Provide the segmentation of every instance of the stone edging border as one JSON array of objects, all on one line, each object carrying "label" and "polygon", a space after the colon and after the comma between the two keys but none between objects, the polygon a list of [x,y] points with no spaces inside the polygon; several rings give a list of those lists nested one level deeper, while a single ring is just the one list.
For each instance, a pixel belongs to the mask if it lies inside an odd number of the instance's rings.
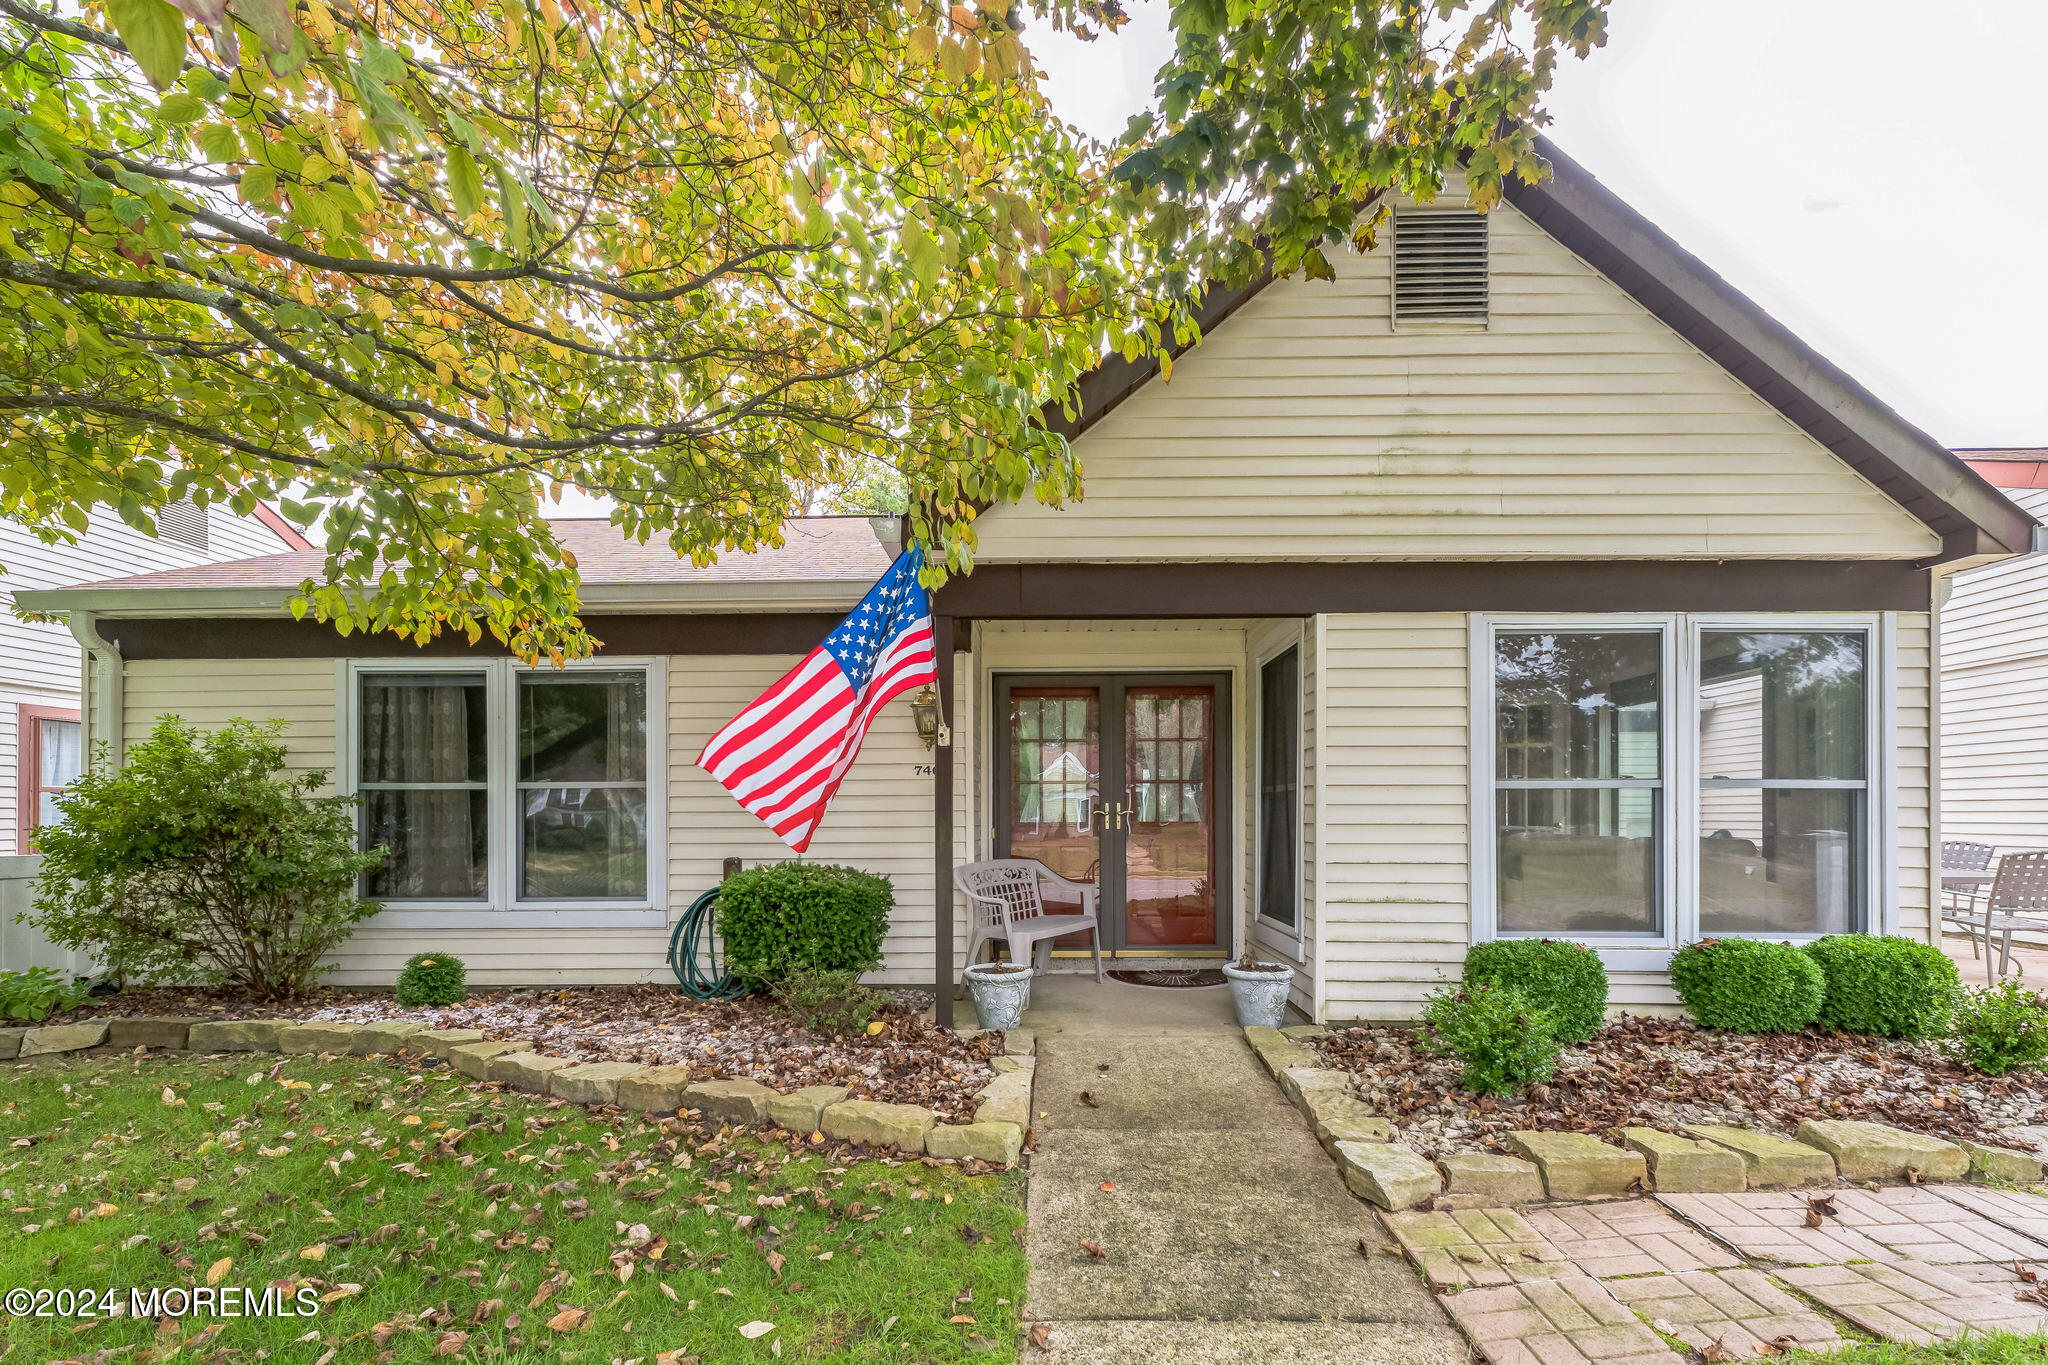
[{"label": "stone edging border", "polygon": [[650,1066],[621,1062],[578,1063],[538,1052],[530,1039],[492,1040],[479,1029],[429,1029],[406,1020],[365,1024],[281,1019],[213,1020],[168,1016],[122,1016],[68,1024],[0,1029],[0,1061],[61,1054],[102,1046],[213,1054],[266,1053],[371,1056],[416,1052],[439,1059],[465,1075],[540,1096],[658,1114],[690,1109],[720,1121],[752,1126],[762,1124],[941,1159],[971,1159],[1008,1168],[1019,1160],[1030,1119],[1034,1036],[1028,1029],[1005,1032],[1005,1053],[993,1059],[995,1080],[980,1091],[972,1124],[940,1124],[932,1110],[918,1106],[850,1099],[847,1087],[820,1084],[784,1094],[753,1080],[691,1080],[687,1066]]},{"label": "stone edging border", "polygon": [[1351,1072],[1323,1067],[1305,1040],[1325,1033],[1318,1025],[1244,1028],[1246,1042],[1310,1124],[1354,1194],[1386,1210],[1406,1209],[1446,1194],[1456,1203],[1492,1206],[1616,1197],[1638,1192],[1703,1194],[1877,1180],[2041,1182],[2048,1173],[2048,1161],[2009,1150],[1915,1133],[1874,1122],[1826,1120],[1802,1122],[1794,1141],[1739,1127],[1684,1126],[1685,1137],[1645,1127],[1625,1128],[1621,1147],[1581,1133],[1511,1131],[1505,1141],[1516,1155],[1458,1154],[1433,1163],[1395,1140],[1391,1123],[1354,1096]]}]

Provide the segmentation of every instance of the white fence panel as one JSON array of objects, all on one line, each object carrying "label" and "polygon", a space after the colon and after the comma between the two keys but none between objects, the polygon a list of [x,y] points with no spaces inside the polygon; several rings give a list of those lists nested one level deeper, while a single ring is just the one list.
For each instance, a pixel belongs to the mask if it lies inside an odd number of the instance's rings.
[{"label": "white fence panel", "polygon": [[86,975],[95,971],[93,956],[90,952],[68,950],[48,941],[33,925],[16,922],[16,916],[30,909],[37,872],[42,859],[34,855],[0,855],[0,970],[18,971],[37,966],[48,966],[67,973]]}]

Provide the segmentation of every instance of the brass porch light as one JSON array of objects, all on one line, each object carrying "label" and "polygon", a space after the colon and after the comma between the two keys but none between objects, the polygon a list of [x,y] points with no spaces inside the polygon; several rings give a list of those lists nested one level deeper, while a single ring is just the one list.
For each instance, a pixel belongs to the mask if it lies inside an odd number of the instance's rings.
[{"label": "brass porch light", "polygon": [[912,697],[911,706],[916,731],[925,748],[934,750],[937,740],[939,727],[938,700],[934,687],[927,685]]}]

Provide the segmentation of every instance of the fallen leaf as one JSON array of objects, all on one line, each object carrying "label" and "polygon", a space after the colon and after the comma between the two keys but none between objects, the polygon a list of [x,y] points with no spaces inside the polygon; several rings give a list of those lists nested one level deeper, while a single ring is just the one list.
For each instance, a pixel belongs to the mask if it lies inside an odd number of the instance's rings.
[{"label": "fallen leaf", "polygon": [[976,1319],[970,1315],[962,1314],[956,1314],[949,1318],[949,1322],[953,1324],[976,1324]]},{"label": "fallen leaf", "polygon": [[580,1329],[588,1320],[590,1315],[588,1310],[578,1307],[566,1307],[548,1319],[546,1325],[560,1334]]},{"label": "fallen leaf", "polygon": [[1104,1260],[1107,1255],[1106,1248],[1094,1241],[1083,1239],[1079,1243],[1080,1247],[1089,1254],[1092,1259],[1096,1261]]},{"label": "fallen leaf", "polygon": [[327,1253],[327,1245],[323,1242],[302,1248],[298,1254],[298,1259],[318,1262],[323,1262]]},{"label": "fallen leaf", "polygon": [[1100,1190],[1104,1192],[1113,1192],[1116,1188],[1114,1182],[1109,1181],[1105,1181],[1100,1184]]},{"label": "fallen leaf", "polygon": [[1700,1359],[1708,1365],[1720,1365],[1737,1359],[1735,1353],[1728,1348],[1723,1341],[1716,1339],[1700,1351]]},{"label": "fallen leaf", "polygon": [[1050,1329],[1049,1324],[1039,1323],[1032,1325],[1027,1334],[1027,1338],[1032,1346],[1041,1351],[1049,1350]]},{"label": "fallen leaf", "polygon": [[776,1329],[774,1323],[756,1320],[742,1325],[737,1329],[742,1336],[750,1340],[757,1339]]},{"label": "fallen leaf", "polygon": [[1922,1183],[1920,1168],[1916,1165],[1910,1165],[1906,1167],[1905,1172],[1909,1185],[1916,1186]]},{"label": "fallen leaf", "polygon": [[970,1225],[963,1224],[960,1231],[964,1241],[971,1246],[977,1244],[986,1239],[984,1235]]},{"label": "fallen leaf", "polygon": [[433,1352],[434,1356],[454,1356],[461,1353],[468,1338],[468,1332],[451,1330],[441,1334],[437,1340]]},{"label": "fallen leaf", "polygon": [[206,1274],[205,1281],[208,1286],[217,1285],[224,1279],[231,1269],[233,1263],[231,1258],[223,1257],[211,1265]]},{"label": "fallen leaf", "polygon": [[1369,1259],[1372,1254],[1370,1247],[1364,1238],[1360,1237],[1357,1242],[1356,1248],[1361,1257]]}]

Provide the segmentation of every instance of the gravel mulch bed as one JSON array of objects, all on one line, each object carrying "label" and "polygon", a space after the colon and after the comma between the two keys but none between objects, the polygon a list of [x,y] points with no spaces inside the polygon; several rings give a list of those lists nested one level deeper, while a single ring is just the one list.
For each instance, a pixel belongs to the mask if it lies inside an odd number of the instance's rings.
[{"label": "gravel mulch bed", "polygon": [[191,990],[139,989],[96,999],[75,1011],[42,1022],[59,1023],[116,1015],[160,1014],[233,1018],[291,1018],[363,1023],[406,1018],[434,1028],[478,1028],[498,1037],[531,1039],[543,1053],[581,1061],[626,1061],[649,1065],[687,1065],[698,1079],[753,1079],[784,1092],[815,1084],[846,1085],[854,1097],[925,1106],[946,1122],[971,1122],[977,1091],[994,1079],[990,1061],[1003,1050],[1000,1033],[962,1038],[913,1012],[930,994],[903,993],[879,1036],[822,1034],[803,1027],[762,996],[723,1002],[696,1002],[670,986],[646,985],[610,988],[495,990],[473,993],[462,1005],[407,1009],[386,992],[325,990],[293,1005],[267,1006]]},{"label": "gravel mulch bed", "polygon": [[1737,1124],[1788,1136],[1806,1119],[1874,1120],[1914,1130],[2022,1149],[2027,1144],[1998,1130],[2043,1122],[2048,1110],[2048,1074],[2027,1071],[1989,1078],[1943,1056],[1935,1045],[1810,1031],[1794,1035],[1742,1035],[1701,1029],[1688,1021],[1623,1017],[1586,1043],[1563,1050],[1556,1077],[1511,1102],[1458,1090],[1459,1062],[1420,1051],[1414,1029],[1391,1026],[1345,1028],[1312,1040],[1327,1065],[1355,1073],[1359,1097],[1396,1123],[1401,1139],[1428,1157],[1500,1149],[1503,1135],[1517,1128],[1611,1135],[1622,1126],[1639,1125],[1671,1130],[1688,1123]]}]

